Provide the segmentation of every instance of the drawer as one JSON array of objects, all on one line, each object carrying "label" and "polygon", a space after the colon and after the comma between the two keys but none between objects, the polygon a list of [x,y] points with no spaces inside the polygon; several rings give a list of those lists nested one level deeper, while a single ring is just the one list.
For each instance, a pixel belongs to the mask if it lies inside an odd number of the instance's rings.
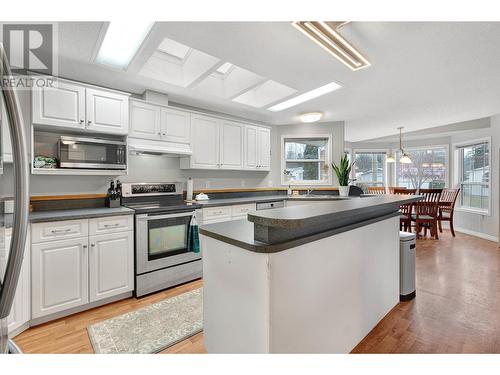
[{"label": "drawer", "polygon": [[252,204],[243,204],[239,205],[231,206],[231,213],[232,217],[244,217],[246,216],[248,212],[257,210],[256,209],[256,204],[254,203],[250,203]]},{"label": "drawer", "polygon": [[88,236],[88,219],[81,219],[77,220],[71,220],[36,223],[31,224],[32,231],[32,243],[37,243],[56,240],[84,237]]},{"label": "drawer", "polygon": [[133,231],[133,226],[134,224],[133,219],[133,215],[122,215],[118,216],[101,217],[89,219],[89,235],[103,234],[108,233],[120,232],[127,231]]},{"label": "drawer", "polygon": [[230,218],[231,216],[231,208],[230,206],[227,206],[223,207],[203,208],[203,222],[205,222],[208,220],[223,218]]}]

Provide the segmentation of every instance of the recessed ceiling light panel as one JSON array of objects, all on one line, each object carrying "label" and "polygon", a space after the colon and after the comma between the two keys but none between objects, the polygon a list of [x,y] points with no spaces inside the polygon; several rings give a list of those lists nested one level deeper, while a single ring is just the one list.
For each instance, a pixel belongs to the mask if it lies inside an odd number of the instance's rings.
[{"label": "recessed ceiling light panel", "polygon": [[268,110],[275,112],[284,110],[302,103],[316,98],[341,88],[341,86],[335,82],[332,82],[325,85],[302,94],[285,101],[272,106]]},{"label": "recessed ceiling light panel", "polygon": [[133,22],[128,22],[114,21],[109,24],[99,50],[95,59],[96,62],[117,68],[126,69],[153,26],[154,22],[149,22],[137,20]]},{"label": "recessed ceiling light panel", "polygon": [[357,70],[371,66],[370,62],[355,48],[344,38],[340,34],[337,29],[345,23],[337,22],[313,21],[298,21],[296,22],[292,22],[292,25],[307,36],[312,40],[323,48],[352,70]]}]

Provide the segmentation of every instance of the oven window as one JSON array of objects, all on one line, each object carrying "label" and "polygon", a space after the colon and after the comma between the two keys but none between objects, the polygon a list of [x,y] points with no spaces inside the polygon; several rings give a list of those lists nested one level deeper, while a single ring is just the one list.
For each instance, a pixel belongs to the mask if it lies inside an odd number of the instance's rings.
[{"label": "oven window", "polygon": [[148,225],[148,260],[152,260],[175,255],[188,252],[187,244],[189,224],[191,216],[154,220],[149,220]]}]

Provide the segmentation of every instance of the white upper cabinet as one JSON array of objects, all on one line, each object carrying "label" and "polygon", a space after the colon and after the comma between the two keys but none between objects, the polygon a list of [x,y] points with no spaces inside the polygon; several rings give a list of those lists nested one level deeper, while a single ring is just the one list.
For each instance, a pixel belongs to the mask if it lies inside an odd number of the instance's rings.
[{"label": "white upper cabinet", "polygon": [[220,120],[212,117],[194,114],[192,114],[191,119],[192,138],[191,145],[192,143],[193,155],[188,159],[191,159],[191,168],[210,169],[218,169],[220,164],[219,159],[219,128]]},{"label": "white upper cabinet", "polygon": [[270,129],[264,128],[258,128],[258,159],[257,170],[270,170],[270,162],[271,150]]},{"label": "white upper cabinet", "polygon": [[243,169],[244,131],[244,126],[238,123],[229,121],[221,121],[220,130],[220,169]]},{"label": "white upper cabinet", "polygon": [[191,134],[192,156],[182,158],[180,165],[182,169],[216,169],[239,170],[251,170],[270,171],[270,129],[209,116],[200,115],[191,113]]},{"label": "white upper cabinet", "polygon": [[62,127],[114,134],[127,134],[129,125],[128,101],[129,95],[88,86],[59,79],[54,87],[33,88],[32,93],[32,122],[36,124]]},{"label": "white upper cabinet", "polygon": [[140,101],[130,100],[130,136],[133,137],[146,139],[159,140],[161,133],[161,121],[160,123],[161,110],[159,106],[146,103]]},{"label": "white upper cabinet", "polygon": [[161,108],[161,138],[166,141],[178,143],[190,143],[191,130],[190,121],[190,113],[182,111],[169,108]]},{"label": "white upper cabinet", "polygon": [[257,169],[258,159],[258,127],[249,125],[245,125],[245,146],[244,150],[245,154],[245,169]]},{"label": "white upper cabinet", "polygon": [[57,86],[52,88],[48,87],[34,88],[32,92],[32,122],[37,124],[59,126],[82,129],[85,129],[85,90],[84,86],[58,81]]},{"label": "white upper cabinet", "polygon": [[134,289],[134,234],[132,230],[126,232],[122,232],[91,236],[89,238],[90,245],[89,256],[89,301],[92,302],[130,291]]},{"label": "white upper cabinet", "polygon": [[122,134],[127,134],[129,125],[129,111],[128,104],[129,100],[128,95],[126,95],[100,90],[86,88],[86,111],[87,129],[98,132]]}]

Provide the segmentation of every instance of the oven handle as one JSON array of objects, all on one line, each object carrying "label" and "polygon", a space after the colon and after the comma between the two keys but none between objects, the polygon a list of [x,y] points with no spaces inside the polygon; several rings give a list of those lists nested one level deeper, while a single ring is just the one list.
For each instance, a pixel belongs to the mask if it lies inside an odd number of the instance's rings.
[{"label": "oven handle", "polygon": [[146,214],[136,215],[137,219],[138,220],[142,221],[146,221],[160,219],[164,219],[180,217],[187,217],[195,215],[194,210],[193,212],[183,213],[172,214],[160,215],[150,215]]}]

